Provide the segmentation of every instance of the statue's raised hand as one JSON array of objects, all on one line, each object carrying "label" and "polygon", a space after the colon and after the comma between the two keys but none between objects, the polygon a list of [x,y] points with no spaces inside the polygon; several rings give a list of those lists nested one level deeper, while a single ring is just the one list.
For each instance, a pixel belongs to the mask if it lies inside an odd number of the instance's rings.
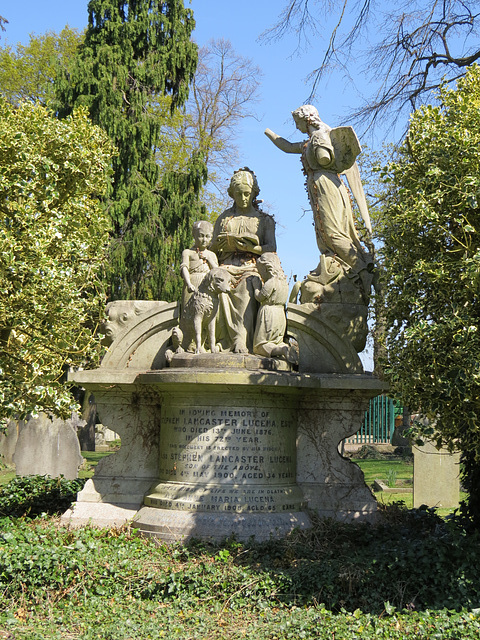
[{"label": "statue's raised hand", "polygon": [[267,128],[264,132],[267,137],[268,137],[273,143],[278,136],[271,130],[272,129]]}]

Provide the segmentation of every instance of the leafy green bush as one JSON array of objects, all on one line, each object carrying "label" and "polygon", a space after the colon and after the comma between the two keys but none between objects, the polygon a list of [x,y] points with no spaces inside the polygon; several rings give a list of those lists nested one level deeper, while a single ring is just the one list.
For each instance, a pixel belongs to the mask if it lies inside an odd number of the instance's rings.
[{"label": "leafy green bush", "polygon": [[360,609],[376,615],[384,611],[386,601],[398,610],[421,610],[432,608],[457,610],[480,607],[480,577],[477,570],[480,558],[480,540],[477,534],[467,535],[456,525],[442,520],[431,509],[407,511],[398,504],[387,509],[381,522],[374,525],[341,523],[319,519],[311,530],[296,532],[285,540],[245,545],[231,540],[220,546],[196,542],[184,547],[160,545],[156,541],[132,536],[128,531],[110,532],[88,528],[73,530],[55,529],[42,520],[28,527],[12,520],[0,521],[0,590],[12,597],[25,596],[45,598],[68,588],[69,597],[82,593],[92,596],[129,597],[167,602],[195,603],[199,601],[221,599],[230,612],[245,606],[262,608],[273,599],[285,606],[310,606],[321,601],[331,611]]},{"label": "leafy green bush", "polygon": [[473,525],[480,530],[480,335],[478,324],[478,301],[480,262],[480,91],[480,66],[474,63],[452,88],[447,83],[441,87],[434,105],[426,105],[412,114],[407,135],[382,174],[385,192],[377,197],[382,203],[377,229],[382,246],[384,309],[383,339],[388,362],[384,363],[384,372],[392,393],[411,408],[420,408],[424,421],[414,421],[413,437],[432,440],[437,446],[443,445],[462,451],[463,477],[467,491],[464,512],[470,516]]},{"label": "leafy green bush", "polygon": [[377,524],[348,524],[325,520],[316,520],[311,530],[295,532],[285,540],[246,544],[230,539],[219,545],[192,540],[188,545],[167,545],[133,535],[128,528],[103,530],[87,527],[68,529],[44,518],[35,520],[8,518],[0,519],[0,636],[4,628],[18,639],[70,638],[120,640],[148,638],[230,640],[249,638],[260,640],[335,637],[347,640],[379,637],[398,640],[408,637],[454,639],[479,637],[480,617],[479,535],[468,535],[453,522],[445,522],[429,509],[407,511],[400,503],[387,508]]},{"label": "leafy green bush", "polygon": [[376,525],[339,523],[327,520],[318,520],[312,529],[299,532],[284,541],[257,545],[241,556],[241,561],[269,574],[279,586],[277,596],[282,602],[304,606],[314,602],[322,602],[332,611],[359,609],[373,613],[382,613],[387,601],[398,609],[417,610],[432,608],[445,608],[459,610],[463,607],[475,608],[480,606],[480,577],[476,569],[479,561],[479,535],[468,535],[452,522],[445,522],[431,510],[425,509],[409,511],[398,504],[386,508],[385,517]]},{"label": "leafy green bush", "polygon": [[8,483],[0,488],[0,516],[22,517],[23,516],[34,517],[44,514],[53,515],[66,510],[76,498],[76,494],[82,489],[85,479],[68,480],[63,477],[53,478],[46,476],[34,475],[32,476],[17,476]]}]

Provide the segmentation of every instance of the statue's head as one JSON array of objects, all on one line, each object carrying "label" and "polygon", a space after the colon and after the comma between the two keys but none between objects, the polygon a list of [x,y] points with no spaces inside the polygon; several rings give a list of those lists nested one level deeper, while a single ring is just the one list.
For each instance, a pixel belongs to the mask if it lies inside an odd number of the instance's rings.
[{"label": "statue's head", "polygon": [[150,301],[117,300],[107,304],[105,311],[106,315],[106,319],[101,326],[101,332],[105,335],[101,343],[109,347],[119,334],[129,325],[134,322],[136,317],[154,308],[158,303]]},{"label": "statue's head", "polygon": [[213,235],[213,226],[210,222],[205,220],[197,221],[193,224],[192,234],[195,242],[195,246],[201,249],[206,249],[209,245],[212,239]]},{"label": "statue's head", "polygon": [[172,344],[174,349],[178,349],[181,345],[183,337],[183,335],[179,327],[175,326],[172,330],[172,336],[171,334]]},{"label": "statue's head", "polygon": [[304,105],[291,112],[297,127],[302,133],[307,133],[307,125],[310,125],[316,128],[323,124],[317,109],[312,105]]},{"label": "statue's head", "polygon": [[255,173],[247,167],[237,170],[232,177],[228,190],[228,195],[233,198],[237,206],[243,209],[256,199],[260,191]]},{"label": "statue's head", "polygon": [[274,252],[266,252],[259,256],[256,261],[257,268],[261,277],[265,281],[271,277],[285,277],[278,254]]}]

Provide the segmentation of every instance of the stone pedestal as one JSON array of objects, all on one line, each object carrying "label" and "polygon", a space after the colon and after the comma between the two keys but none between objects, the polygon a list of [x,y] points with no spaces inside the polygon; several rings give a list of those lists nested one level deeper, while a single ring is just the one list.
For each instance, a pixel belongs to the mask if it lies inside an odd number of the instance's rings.
[{"label": "stone pedestal", "polygon": [[[234,532],[244,538],[254,535],[258,538],[267,537],[275,532],[286,533],[294,526],[308,526],[309,518],[303,511],[305,506],[302,493],[296,482],[296,441],[295,400],[291,392],[279,393],[274,389],[256,385],[251,388],[245,384],[217,384],[206,386],[211,375],[206,373],[193,386],[187,382],[173,386],[164,397],[162,406],[158,472],[158,480],[145,496],[144,506],[134,519],[134,525],[143,532],[160,535],[164,539],[174,539],[185,534],[186,527],[189,534],[201,537],[224,537]],[[222,374],[223,381],[230,376]]]},{"label": "stone pedestal", "polygon": [[154,535],[166,541],[185,540],[191,537],[218,540],[235,533],[238,539],[248,539],[252,534],[258,540],[282,536],[296,527],[310,527],[309,512],[343,519],[372,518],[376,510],[375,498],[365,485],[360,469],[338,453],[338,442],[359,430],[369,399],[382,391],[382,383],[370,375],[302,374],[285,371],[247,370],[248,362],[244,360],[240,368],[183,368],[143,372],[129,370],[115,371],[103,369],[75,373],[74,380],[95,394],[101,421],[121,436],[122,448],[98,464],[94,478],[88,481],[73,509],[63,517],[72,524],[119,524],[133,518],[133,526],[145,535]]},{"label": "stone pedestal", "polygon": [[358,431],[361,427],[370,398],[379,393],[372,390],[380,384],[378,380],[364,376],[325,376],[316,378],[321,386],[303,395],[298,413],[297,458],[297,481],[302,490],[309,509],[321,516],[339,520],[372,519],[377,509],[377,503],[372,493],[365,483],[363,473],[358,465],[341,455],[338,450],[339,443]]}]

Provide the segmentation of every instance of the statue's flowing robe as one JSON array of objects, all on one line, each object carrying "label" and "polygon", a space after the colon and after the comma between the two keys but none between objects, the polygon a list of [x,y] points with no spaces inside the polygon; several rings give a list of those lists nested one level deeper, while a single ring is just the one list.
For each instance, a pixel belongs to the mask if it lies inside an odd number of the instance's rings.
[{"label": "statue's flowing robe", "polygon": [[228,234],[243,235],[249,239],[254,236],[257,241],[252,241],[252,245],[262,246],[263,252],[276,250],[275,237],[275,224],[272,217],[260,211],[253,215],[238,215],[233,206],[218,217],[215,224],[212,244],[212,248],[216,251],[219,261],[219,265],[228,270],[232,278],[233,284],[232,291],[228,294],[222,294],[220,298],[220,306],[218,326],[218,341],[222,349],[236,349],[246,347],[251,354],[253,350],[253,338],[255,329],[258,305],[254,295],[255,287],[261,285],[256,264],[257,253],[236,250],[234,243],[221,249],[216,248],[216,240],[220,235],[228,238]]}]

